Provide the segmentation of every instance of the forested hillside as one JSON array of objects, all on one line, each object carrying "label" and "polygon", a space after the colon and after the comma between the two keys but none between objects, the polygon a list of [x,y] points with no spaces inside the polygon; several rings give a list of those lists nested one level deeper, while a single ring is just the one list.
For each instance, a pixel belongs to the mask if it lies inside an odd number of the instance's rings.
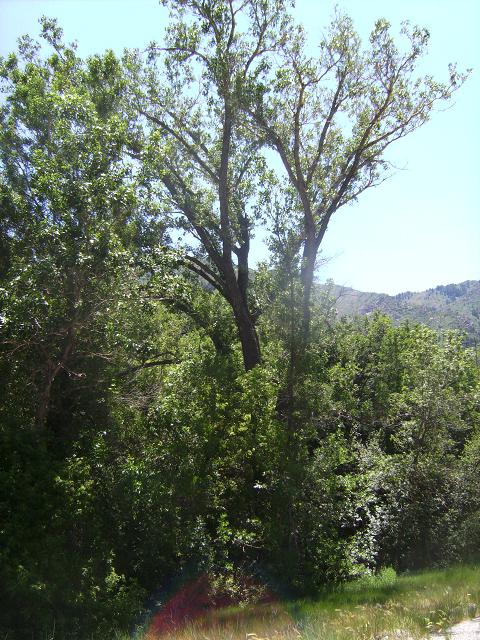
[{"label": "forested hillside", "polygon": [[424,324],[434,329],[440,330],[453,329],[466,334],[465,344],[471,347],[480,342],[480,281],[471,280],[456,284],[443,285],[421,292],[405,292],[392,296],[384,294],[361,292],[353,289],[332,284],[319,287],[322,296],[329,296],[339,317],[351,317],[367,315],[377,311],[387,314],[397,324],[407,320]]},{"label": "forested hillside", "polygon": [[[82,59],[74,46],[65,43],[56,20],[43,19],[40,42],[25,36],[16,52],[0,61],[3,100],[0,109],[0,453],[0,635],[5,639],[108,638],[134,628],[147,610],[190,581],[205,586],[202,607],[262,598],[267,593],[313,596],[324,588],[392,567],[396,572],[476,559],[480,542],[480,372],[475,355],[455,332],[439,334],[419,323],[395,325],[385,315],[373,314],[365,320],[334,322],[331,311],[318,303],[313,288],[316,258],[331,216],[383,179],[385,148],[424,124],[435,106],[446,103],[465,78],[452,67],[447,85],[415,71],[428,42],[428,30],[405,26],[397,45],[386,20],[377,21],[369,41],[363,46],[349,18],[337,12],[315,59],[306,53],[302,28],[295,26],[283,2],[168,1],[172,14],[164,41],[117,57],[111,50]],[[270,259],[251,276],[249,253],[254,230],[266,222]]]}]

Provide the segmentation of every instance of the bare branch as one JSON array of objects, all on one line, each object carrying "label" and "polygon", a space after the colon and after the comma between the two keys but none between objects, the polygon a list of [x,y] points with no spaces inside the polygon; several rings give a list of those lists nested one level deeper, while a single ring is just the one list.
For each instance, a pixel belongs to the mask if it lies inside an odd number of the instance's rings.
[{"label": "bare branch", "polygon": [[179,361],[171,358],[164,358],[166,359],[157,360],[143,363],[139,365],[132,366],[117,373],[117,378],[123,378],[131,374],[139,372],[139,371],[154,367],[171,365],[174,364],[179,364]]},{"label": "bare branch", "polygon": [[336,91],[332,100],[331,106],[320,135],[317,148],[317,152],[310,166],[310,169],[307,175],[307,184],[310,184],[311,181],[320,161],[323,152],[326,139],[329,130],[333,122],[334,117],[338,110],[341,103],[340,100],[340,95],[344,85],[346,77],[346,70],[340,74]]}]

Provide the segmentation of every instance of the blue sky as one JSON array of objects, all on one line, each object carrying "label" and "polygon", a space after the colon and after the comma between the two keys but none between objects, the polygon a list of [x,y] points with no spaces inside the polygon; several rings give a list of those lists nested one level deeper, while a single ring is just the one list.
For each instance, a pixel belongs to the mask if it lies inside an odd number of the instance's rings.
[{"label": "blue sky", "polygon": [[[440,80],[447,79],[447,64],[456,61],[461,69],[473,67],[473,75],[455,95],[450,108],[433,115],[431,122],[391,148],[388,159],[400,168],[393,177],[378,187],[363,194],[357,203],[340,210],[332,220],[324,242],[322,256],[329,261],[318,270],[319,281],[331,278],[337,283],[363,290],[396,293],[407,290],[420,290],[442,284],[480,278],[480,223],[478,150],[480,146],[480,119],[478,113],[480,98],[480,49],[477,32],[480,21],[480,3],[476,0],[405,0],[401,1],[345,0],[336,3],[352,17],[360,34],[366,39],[375,20],[380,17],[388,18],[397,33],[404,19],[428,28],[431,34],[429,53],[421,68]],[[143,47],[151,40],[161,40],[168,14],[153,0],[0,0],[0,55],[15,50],[17,36],[25,33],[37,35],[39,16],[57,17],[68,41],[77,40],[80,54],[85,55],[111,48],[120,53],[124,47]],[[317,0],[296,0],[295,17],[306,26],[313,52],[334,8],[334,2]]]}]

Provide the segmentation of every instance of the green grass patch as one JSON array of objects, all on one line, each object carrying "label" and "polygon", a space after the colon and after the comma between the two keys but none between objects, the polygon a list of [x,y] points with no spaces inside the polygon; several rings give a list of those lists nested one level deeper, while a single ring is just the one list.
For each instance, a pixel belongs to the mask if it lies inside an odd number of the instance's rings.
[{"label": "green grass patch", "polygon": [[[480,566],[459,566],[444,570],[435,570],[397,576],[392,569],[385,569],[378,576],[367,577],[325,592],[318,598],[266,604],[211,612],[203,618],[167,635],[170,640],[395,640],[418,640],[429,637],[432,632],[444,630],[456,622],[480,614]],[[148,630],[136,636],[139,640],[157,640]]]},{"label": "green grass patch", "polygon": [[429,571],[397,577],[392,569],[386,569],[377,576],[362,579],[325,594],[318,600],[297,601],[288,605],[297,621],[297,626],[302,638],[324,640],[367,640],[379,638],[409,638],[418,639],[428,637],[431,632],[444,630],[456,622],[475,615],[480,605],[480,567],[462,566],[443,570]]}]

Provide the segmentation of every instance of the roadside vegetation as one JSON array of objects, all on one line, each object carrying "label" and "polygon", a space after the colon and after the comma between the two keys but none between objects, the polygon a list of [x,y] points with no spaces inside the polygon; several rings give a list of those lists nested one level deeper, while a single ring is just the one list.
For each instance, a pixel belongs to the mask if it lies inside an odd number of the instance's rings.
[{"label": "roadside vegetation", "polygon": [[[357,580],[334,590],[326,591],[316,599],[271,602],[267,604],[215,611],[193,623],[179,623],[177,630],[168,632],[168,639],[173,640],[354,640],[407,639],[418,640],[429,637],[431,633],[444,631],[453,624],[478,614],[480,607],[480,568],[476,566],[464,566],[441,570],[435,570],[396,576],[394,569],[384,569],[379,575]],[[135,638],[149,640],[166,636],[150,631],[148,625],[146,630],[137,632]]]}]

